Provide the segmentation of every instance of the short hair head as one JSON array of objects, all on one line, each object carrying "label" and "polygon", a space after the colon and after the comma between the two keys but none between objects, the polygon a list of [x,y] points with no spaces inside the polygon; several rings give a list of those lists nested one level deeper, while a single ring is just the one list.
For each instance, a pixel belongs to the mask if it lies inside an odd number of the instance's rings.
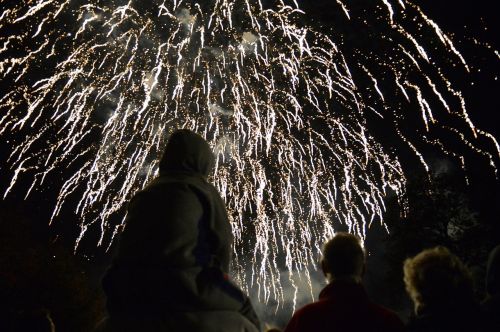
[{"label": "short hair head", "polygon": [[365,254],[359,238],[349,233],[339,232],[323,246],[323,254],[322,265],[325,275],[329,274],[335,279],[349,277],[361,277],[364,271],[365,258]]},{"label": "short hair head", "polygon": [[473,286],[471,274],[467,268],[458,257],[454,255],[445,247],[440,246],[429,249],[426,249],[414,257],[406,259],[404,263],[404,280],[407,291],[414,303],[415,309],[417,312],[423,308],[431,308],[440,307],[444,305],[459,304],[473,299]]}]

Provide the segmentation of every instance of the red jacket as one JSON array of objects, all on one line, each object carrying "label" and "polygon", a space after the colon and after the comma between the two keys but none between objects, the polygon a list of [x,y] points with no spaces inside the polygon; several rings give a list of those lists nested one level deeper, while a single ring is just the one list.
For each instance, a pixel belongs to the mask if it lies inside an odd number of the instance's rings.
[{"label": "red jacket", "polygon": [[379,331],[383,332],[404,331],[404,324],[395,313],[381,306],[374,303],[369,300],[363,286],[352,282],[337,281],[330,284],[321,291],[318,301],[310,304],[296,311],[286,328],[284,332],[342,332],[347,331],[352,332]]}]

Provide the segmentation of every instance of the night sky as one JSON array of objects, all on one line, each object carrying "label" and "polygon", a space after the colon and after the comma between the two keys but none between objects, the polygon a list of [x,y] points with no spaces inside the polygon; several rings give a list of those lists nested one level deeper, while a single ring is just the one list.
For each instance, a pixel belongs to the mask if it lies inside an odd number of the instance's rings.
[{"label": "night sky", "polygon": [[[55,177],[47,183],[47,187],[27,200],[23,199],[24,193],[17,188],[0,203],[0,253],[3,257],[2,263],[15,265],[15,257],[27,257],[34,260],[27,265],[37,265],[32,251],[48,251],[40,254],[40,261],[55,275],[59,274],[58,268],[66,272],[85,276],[86,282],[91,289],[98,287],[100,278],[110,260],[114,246],[107,253],[105,247],[97,248],[93,245],[98,237],[98,233],[90,234],[75,255],[72,254],[74,241],[79,231],[79,220],[67,210],[51,227],[48,223],[54,202],[54,190],[58,189],[58,179]],[[495,1],[489,0],[463,1],[435,0],[418,0],[413,2],[418,4],[428,16],[439,24],[443,31],[449,33],[473,69],[470,75],[464,75],[460,83],[460,90],[464,93],[470,117],[478,127],[493,134],[496,138],[500,140],[500,121],[498,121],[500,108],[500,60],[483,46],[477,46],[475,40],[490,45],[494,51],[500,49],[498,14]],[[470,186],[464,186],[463,191],[482,220],[496,218],[494,223],[498,224],[498,206],[500,202],[500,186],[484,158],[472,156],[468,167]],[[314,0],[304,4],[305,9],[315,21],[326,29],[333,24],[329,8],[334,0]],[[1,137],[0,146],[0,192],[4,191],[10,180],[13,172],[7,168],[6,159],[13,146],[9,146],[10,137]],[[386,237],[377,227],[373,232],[373,239],[368,241],[368,249],[373,252],[379,250],[386,251],[376,243]],[[452,162],[442,156],[434,155],[430,152],[430,163],[434,165]],[[33,271],[37,268],[21,267],[12,271]],[[30,179],[22,179],[18,188],[25,188]],[[371,266],[385,261],[379,254]],[[415,161],[409,157],[404,163],[411,164]],[[54,262],[44,257],[54,256]],[[15,255],[7,250],[18,251]],[[372,279],[369,286],[374,287]],[[13,259],[6,259],[10,254]],[[21,254],[26,249],[26,255]],[[455,169],[456,165],[449,168]]]}]

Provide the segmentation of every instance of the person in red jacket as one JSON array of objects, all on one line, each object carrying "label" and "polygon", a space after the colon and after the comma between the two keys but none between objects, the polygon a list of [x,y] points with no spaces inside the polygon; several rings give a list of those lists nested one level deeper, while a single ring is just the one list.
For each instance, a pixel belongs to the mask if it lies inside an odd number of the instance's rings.
[{"label": "person in red jacket", "polygon": [[360,242],[356,236],[346,233],[338,233],[326,243],[323,249],[323,257],[321,263],[322,270],[329,283],[320,293],[319,300],[296,311],[287,326],[284,332],[303,332],[312,331],[316,332],[331,331],[339,332],[348,331],[352,332],[363,331],[379,331],[383,332],[404,331],[404,324],[395,313],[370,301],[361,282],[365,269],[365,254]]}]

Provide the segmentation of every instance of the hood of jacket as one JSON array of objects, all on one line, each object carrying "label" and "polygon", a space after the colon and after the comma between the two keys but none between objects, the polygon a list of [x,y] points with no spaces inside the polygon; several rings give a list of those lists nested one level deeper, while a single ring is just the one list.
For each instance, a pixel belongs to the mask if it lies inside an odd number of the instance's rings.
[{"label": "hood of jacket", "polygon": [[189,130],[182,129],[174,132],[169,139],[163,156],[160,162],[159,170],[160,176],[179,173],[190,175],[201,176],[206,179],[212,170],[214,163],[214,156],[209,145],[206,140],[199,135]]}]

